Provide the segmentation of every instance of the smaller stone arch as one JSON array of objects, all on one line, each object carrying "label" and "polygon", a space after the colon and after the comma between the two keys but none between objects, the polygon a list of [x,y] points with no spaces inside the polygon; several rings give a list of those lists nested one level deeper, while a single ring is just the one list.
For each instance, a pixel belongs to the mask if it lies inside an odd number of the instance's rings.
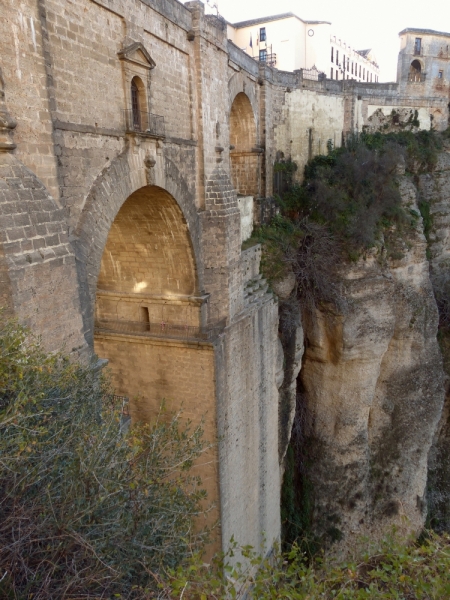
[{"label": "smaller stone arch", "polygon": [[254,196],[258,195],[259,181],[258,173],[259,169],[259,151],[257,148],[257,136],[256,121],[251,103],[247,95],[243,92],[239,92],[236,96],[231,106],[229,120],[231,177],[233,185],[238,194],[245,196]]},{"label": "smaller stone arch", "polygon": [[240,93],[244,93],[249,100],[252,107],[256,123],[257,133],[259,130],[259,118],[258,99],[256,91],[257,85],[246,77],[242,72],[234,74],[229,81],[228,85],[229,97],[229,103],[230,111],[236,96]]},{"label": "smaller stone arch", "polygon": [[411,62],[410,67],[409,76],[409,80],[413,82],[419,82],[423,80],[423,66],[422,62],[418,59],[416,58]]}]

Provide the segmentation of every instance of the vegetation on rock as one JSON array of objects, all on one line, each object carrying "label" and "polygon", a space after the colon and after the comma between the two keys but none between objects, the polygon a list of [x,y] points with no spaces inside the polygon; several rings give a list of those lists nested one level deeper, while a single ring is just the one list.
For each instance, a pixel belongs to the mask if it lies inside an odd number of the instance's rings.
[{"label": "vegetation on rock", "polygon": [[[303,184],[293,184],[278,197],[279,213],[272,221],[255,232],[255,236],[263,245],[263,272],[270,281],[285,278],[291,271],[295,274],[297,285],[291,300],[299,303],[303,311],[313,312],[318,306],[332,318],[346,311],[345,279],[341,276],[345,270],[345,264],[373,254],[384,267],[389,259],[402,259],[402,245],[408,245],[408,235],[417,225],[419,213],[411,207],[403,205],[399,187],[399,176],[404,171],[416,181],[418,174],[435,169],[445,136],[431,131],[365,134],[348,138],[343,148],[333,149],[329,143],[327,155],[317,156],[306,165]],[[307,474],[311,451],[306,440],[302,439],[302,425],[299,410],[302,399],[298,390],[294,432],[287,458],[282,495],[283,535],[284,548],[296,541],[303,547],[314,548],[325,540],[318,540],[311,532],[311,492]],[[443,280],[441,288],[436,288],[435,293],[442,320],[448,309],[449,287]],[[431,219],[426,206],[420,206],[426,236],[430,231]],[[334,523],[330,523],[327,532],[327,541],[339,539],[341,533]]]},{"label": "vegetation on rock", "polygon": [[[295,545],[286,553],[276,552],[267,559],[261,559],[250,547],[238,548],[234,546],[227,555],[216,557],[211,565],[202,564],[199,558],[186,567],[170,570],[166,579],[161,585],[163,597],[172,599],[209,600],[230,598],[264,600],[285,598],[291,600],[335,599],[348,600],[384,600],[398,599],[419,600],[442,599],[450,597],[450,581],[448,574],[450,567],[450,536],[438,536],[430,533],[425,539],[407,544],[399,544],[393,535],[379,547],[363,552],[356,557],[337,564],[318,556],[311,563],[300,548]],[[235,561],[231,567],[230,560]]]}]

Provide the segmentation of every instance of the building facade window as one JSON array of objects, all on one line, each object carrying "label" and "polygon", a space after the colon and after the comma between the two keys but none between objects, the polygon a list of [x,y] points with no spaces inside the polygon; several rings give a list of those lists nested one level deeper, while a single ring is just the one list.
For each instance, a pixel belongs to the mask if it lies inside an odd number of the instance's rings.
[{"label": "building facade window", "polygon": [[260,40],[261,42],[266,41],[266,29],[267,28],[263,27],[261,28],[260,29]]},{"label": "building facade window", "polygon": [[350,69],[350,62],[348,56],[347,58],[347,71],[351,70]]},{"label": "building facade window", "polygon": [[336,65],[339,65],[339,52],[340,51],[336,50]]},{"label": "building facade window", "polygon": [[329,78],[333,79],[334,77],[333,68],[331,68],[331,77]]},{"label": "building facade window", "polygon": [[334,47],[331,47],[331,61],[333,64],[334,60]]},{"label": "building facade window", "polygon": [[414,54],[416,55],[420,55],[421,53],[422,48],[421,41],[422,43],[422,38],[415,38],[414,50]]},{"label": "building facade window", "polygon": [[440,70],[438,74],[438,77],[439,79],[443,79],[443,70]]},{"label": "building facade window", "polygon": [[267,50],[265,49],[261,49],[263,50],[259,50],[259,61],[262,62],[266,62],[267,58]]},{"label": "building facade window", "polygon": [[344,54],[343,57],[343,63],[342,68],[343,66],[343,71],[345,71],[346,65],[346,58]]},{"label": "building facade window", "polygon": [[132,115],[132,125],[134,130],[140,130],[142,121],[141,116],[141,109],[140,90],[139,81],[137,77],[133,77],[131,84],[131,93]]}]

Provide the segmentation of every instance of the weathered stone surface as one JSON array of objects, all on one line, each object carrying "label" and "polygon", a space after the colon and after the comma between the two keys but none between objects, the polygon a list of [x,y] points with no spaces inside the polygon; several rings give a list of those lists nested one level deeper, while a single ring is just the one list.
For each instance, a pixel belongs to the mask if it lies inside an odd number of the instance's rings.
[{"label": "weathered stone surface", "polygon": [[301,322],[300,310],[294,296],[288,302],[280,304],[280,341],[284,366],[284,377],[279,388],[279,453],[280,463],[283,464],[290,438],[296,410],[297,392],[297,378],[299,374],[305,349],[304,342],[304,331]]},{"label": "weathered stone surface", "polygon": [[51,351],[64,350],[77,356],[86,354],[87,346],[84,338],[76,276],[75,258],[68,237],[64,211],[60,209],[37,177],[10,153],[0,153],[0,168],[4,185],[0,189],[0,280],[2,284],[0,294],[1,304],[18,317],[21,321],[41,336],[44,346]]},{"label": "weathered stone surface", "polygon": [[[428,205],[430,216],[430,230],[428,236],[428,251],[430,259],[431,279],[435,287],[440,287],[443,280],[450,280],[450,149],[446,143],[446,147],[439,155],[435,170],[420,177],[419,187],[422,200]],[[429,514],[430,522],[436,529],[450,531],[450,398],[449,357],[445,356],[444,363],[446,370],[446,393],[445,404],[437,430],[429,457],[429,469],[427,486],[428,490]],[[448,348],[443,339],[446,352]]]},{"label": "weathered stone surface", "polygon": [[282,279],[274,282],[272,285],[273,290],[281,300],[286,300],[291,294],[296,284],[296,278],[294,273],[290,272],[289,274]]},{"label": "weathered stone surface", "polygon": [[[394,523],[401,532],[420,531],[426,515],[426,498],[427,458],[441,413],[444,399],[442,363],[436,337],[438,317],[428,270],[426,243],[419,224],[418,229],[410,235],[401,260],[388,260],[381,265],[379,258],[371,257],[343,270],[349,311],[344,315],[332,315],[318,312],[304,323],[307,344],[301,378],[305,407],[306,471],[313,488],[314,511],[311,517],[314,531],[331,539],[343,537],[344,545],[351,544],[358,535],[367,534],[372,538],[383,536]],[[411,182],[403,178],[401,189],[404,201],[411,207],[415,206],[415,189]]]}]

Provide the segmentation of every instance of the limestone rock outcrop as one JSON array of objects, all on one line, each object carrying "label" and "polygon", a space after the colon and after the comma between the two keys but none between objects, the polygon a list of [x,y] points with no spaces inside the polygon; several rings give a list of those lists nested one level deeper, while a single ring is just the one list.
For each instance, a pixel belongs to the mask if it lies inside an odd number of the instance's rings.
[{"label": "limestone rock outcrop", "polygon": [[281,340],[279,341],[283,372],[283,378],[278,386],[279,392],[279,429],[278,433],[279,447],[279,457],[282,468],[291,435],[296,409],[297,380],[302,364],[302,360],[304,353],[304,332],[302,327],[299,307],[294,308],[294,300],[285,305],[281,302],[280,309]]},{"label": "limestone rock outcrop", "polygon": [[[445,143],[444,151],[440,153],[435,169],[431,172],[420,176],[419,187],[420,196],[428,215],[428,252],[430,263],[430,276],[435,289],[440,288],[450,279],[450,144]],[[448,338],[449,331],[444,322],[444,331],[439,332],[444,351],[444,364],[446,395],[445,404],[429,457],[428,488],[429,522],[435,529],[450,531],[450,372],[450,360]],[[448,293],[448,287],[444,288],[444,293]]]},{"label": "limestone rock outcrop", "polygon": [[[437,338],[438,314],[429,274],[429,265],[426,254],[427,245],[420,218],[402,245],[402,258],[390,259],[382,248],[354,264],[342,267],[348,307],[344,315],[320,312],[304,320],[306,347],[300,378],[300,396],[304,418],[304,464],[302,468],[311,490],[312,528],[316,534],[330,540],[342,539],[344,547],[362,535],[369,535],[373,539],[385,535],[394,524],[406,533],[421,531],[426,516],[426,490],[428,454],[441,416],[444,399],[444,380]],[[417,212],[417,190],[409,178],[401,176],[400,187],[404,204]]]}]

